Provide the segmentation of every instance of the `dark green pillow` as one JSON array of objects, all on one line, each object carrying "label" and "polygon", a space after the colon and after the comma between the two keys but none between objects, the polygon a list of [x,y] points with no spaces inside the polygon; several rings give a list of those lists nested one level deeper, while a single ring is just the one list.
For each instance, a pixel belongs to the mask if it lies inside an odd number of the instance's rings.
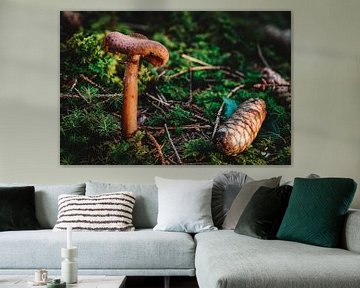
[{"label": "dark green pillow", "polygon": [[286,210],[292,189],[288,184],[277,188],[260,187],[255,193],[247,205],[238,222],[235,229],[236,233],[262,239],[274,239],[278,230]]},{"label": "dark green pillow", "polygon": [[27,186],[25,187],[0,187],[0,231],[19,230],[26,230],[39,229],[40,226],[36,218],[35,209],[35,188],[31,186]]},{"label": "dark green pillow", "polygon": [[323,178],[313,179],[295,178],[293,189],[285,215],[277,234],[277,238],[283,240],[295,241],[325,247],[337,247],[339,243],[340,238],[345,216],[354,196],[356,189],[356,182],[348,178]]}]

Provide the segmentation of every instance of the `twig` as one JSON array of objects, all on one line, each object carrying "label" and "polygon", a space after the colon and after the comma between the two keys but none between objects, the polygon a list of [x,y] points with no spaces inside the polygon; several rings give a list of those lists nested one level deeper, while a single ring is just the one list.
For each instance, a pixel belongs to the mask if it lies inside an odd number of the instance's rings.
[{"label": "twig", "polygon": [[197,63],[204,66],[211,66],[211,64],[205,62],[200,60],[188,55],[184,54],[182,54],[181,57],[183,57],[183,58],[192,62]]},{"label": "twig", "polygon": [[186,105],[190,105],[193,99],[192,88],[192,71],[189,71],[189,99],[186,103]]},{"label": "twig", "polygon": [[164,127],[166,132],[171,145],[174,151],[179,164],[183,164],[181,159],[173,142],[171,137],[166,123],[165,122]]},{"label": "twig", "polygon": [[175,165],[179,164],[171,158],[169,157],[165,157],[167,158],[170,163],[171,161],[171,164]]},{"label": "twig", "polygon": [[86,96],[85,98],[83,94],[82,96],[82,93],[76,88],[74,88],[74,89],[83,100],[88,104],[90,104],[90,103],[86,98]]},{"label": "twig", "polygon": [[211,70],[220,70],[224,72],[226,74],[231,76],[235,78],[243,78],[244,76],[241,72],[237,71],[232,71],[229,67],[223,66],[215,66],[209,65],[207,66],[199,66],[191,67],[174,74],[169,76],[170,79],[174,78],[189,72],[192,71]]},{"label": "twig", "polygon": [[167,73],[167,70],[165,70],[161,72],[157,77],[157,79],[159,79]]},{"label": "twig", "polygon": [[221,69],[219,70],[224,70],[225,74],[227,74],[233,76],[234,76],[234,74],[243,79],[244,75],[242,72],[233,70],[229,67],[223,66],[216,66],[203,61],[188,55],[184,54],[180,55],[185,59],[195,63],[197,63],[203,66],[208,66],[217,67]]},{"label": "twig", "polygon": [[72,94],[60,94],[60,98],[63,99],[71,99],[69,98],[78,99],[82,99],[82,97],[78,95]]},{"label": "twig", "polygon": [[266,67],[270,68],[270,66],[263,55],[261,48],[259,43],[257,43],[257,48],[258,54],[263,63]]},{"label": "twig", "polygon": [[155,101],[159,102],[161,105],[170,106],[172,105],[166,102],[162,99],[160,98],[162,97],[157,98],[152,95],[148,93],[145,94],[145,95],[150,98],[154,100]]},{"label": "twig", "polygon": [[[105,98],[109,98],[122,96],[122,94],[91,94],[91,97]],[[81,96],[74,94],[65,94],[61,93],[60,96],[60,98],[82,98]],[[75,88],[75,91],[79,94],[81,93]]]},{"label": "twig", "polygon": [[[170,130],[180,129],[189,130],[196,130],[209,129],[213,127],[210,125],[209,125],[191,124],[189,125],[179,126],[175,127],[173,126],[167,127],[169,131]],[[164,127],[158,126],[142,126],[142,128],[150,130],[164,130]]]},{"label": "twig", "polygon": [[[161,98],[159,94],[158,96],[160,97],[158,98],[148,93],[144,94],[149,98],[157,102],[161,105],[163,105],[171,109],[179,102],[174,101],[164,102]],[[193,112],[192,117],[203,121],[208,123],[211,122],[207,119],[201,116],[194,113]],[[153,106],[160,110],[166,117],[166,114],[164,110],[159,107],[159,105],[157,105],[149,101]],[[185,105],[190,105],[199,109],[196,105],[191,105],[191,103],[187,102],[186,101]],[[164,99],[166,100],[165,97]]]},{"label": "twig", "polygon": [[[212,135],[212,137],[213,139],[218,128],[220,122],[220,118],[223,110],[224,108],[224,103],[226,102],[223,102],[219,109],[217,113],[216,118]],[[244,87],[244,84],[240,84],[231,90],[226,97],[226,98],[230,98],[231,97],[240,89]]]},{"label": "twig", "polygon": [[151,141],[154,145],[160,157],[162,165],[166,165],[167,163],[162,151],[160,144],[159,144],[153,135],[148,132],[146,134],[147,136]]},{"label": "twig", "polygon": [[78,80],[79,79],[75,78],[74,82],[70,89],[71,92],[75,87],[77,84]]},{"label": "twig", "polygon": [[152,102],[150,102],[150,104],[160,111],[164,116],[165,118],[167,115],[167,113],[158,105]]},{"label": "twig", "polygon": [[87,82],[102,90],[103,92],[107,92],[107,90],[101,86],[90,79],[84,75],[82,74],[80,74],[80,77]]},{"label": "twig", "polygon": [[158,93],[159,98],[163,100],[163,101],[167,103],[168,101],[165,97],[157,87],[155,87],[155,89]]},{"label": "twig", "polygon": [[196,118],[205,122],[210,123],[210,121],[208,119],[196,114],[191,115],[195,118]]},{"label": "twig", "polygon": [[229,98],[233,96],[233,94],[234,94],[240,89],[246,86],[243,84],[241,84],[232,89],[226,97],[227,98]]}]

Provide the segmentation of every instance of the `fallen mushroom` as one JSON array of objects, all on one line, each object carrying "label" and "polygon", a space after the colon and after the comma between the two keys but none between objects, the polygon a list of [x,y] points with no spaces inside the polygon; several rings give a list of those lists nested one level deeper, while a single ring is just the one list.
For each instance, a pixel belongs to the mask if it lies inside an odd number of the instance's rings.
[{"label": "fallen mushroom", "polygon": [[167,63],[169,58],[169,54],[166,48],[158,42],[147,39],[145,36],[136,33],[129,36],[118,32],[109,32],[106,36],[104,42],[104,48],[108,51],[127,55],[124,78],[123,104],[122,107],[122,133],[124,137],[129,138],[138,130],[137,120],[138,92],[138,74],[140,58],[143,57],[154,66],[161,66]]},{"label": "fallen mushroom", "polygon": [[214,143],[217,148],[225,154],[230,156],[234,156],[244,151],[249,147],[256,137],[266,116],[266,105],[263,99],[256,98],[251,98],[242,103],[233,114],[224,124],[220,126],[214,136]]}]

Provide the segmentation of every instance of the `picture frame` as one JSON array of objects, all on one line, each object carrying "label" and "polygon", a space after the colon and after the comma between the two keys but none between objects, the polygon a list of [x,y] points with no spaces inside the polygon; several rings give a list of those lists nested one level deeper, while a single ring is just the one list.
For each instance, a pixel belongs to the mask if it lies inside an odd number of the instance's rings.
[{"label": "picture frame", "polygon": [[[291,82],[291,11],[60,11],[60,165],[291,165],[291,109],[292,105]],[[135,69],[129,68],[139,52],[143,53]],[[136,45],[136,49],[130,52],[128,47]]]}]

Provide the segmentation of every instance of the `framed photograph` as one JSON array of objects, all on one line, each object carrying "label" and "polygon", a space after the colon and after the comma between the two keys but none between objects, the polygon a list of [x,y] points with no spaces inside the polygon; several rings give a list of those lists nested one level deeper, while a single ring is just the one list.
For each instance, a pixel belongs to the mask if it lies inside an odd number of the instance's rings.
[{"label": "framed photograph", "polygon": [[291,112],[292,106],[291,83],[291,11],[285,11],[86,11],[60,11],[60,164],[65,165],[291,165]]}]

